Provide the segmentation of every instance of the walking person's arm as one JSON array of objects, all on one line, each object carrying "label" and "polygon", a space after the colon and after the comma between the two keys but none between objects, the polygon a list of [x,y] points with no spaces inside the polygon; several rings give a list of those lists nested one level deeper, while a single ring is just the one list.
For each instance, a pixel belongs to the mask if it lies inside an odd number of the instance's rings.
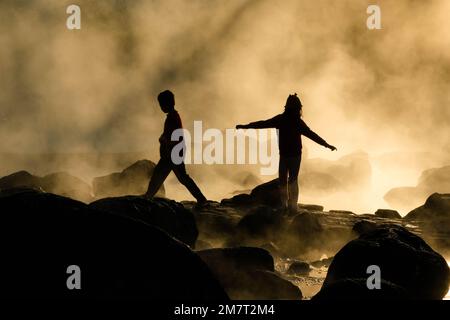
[{"label": "walking person's arm", "polygon": [[237,124],[236,129],[257,129],[274,128],[278,127],[279,123],[279,119],[280,115],[278,115],[268,120],[264,120],[248,123],[250,124],[242,125],[238,125]]},{"label": "walking person's arm", "polygon": [[301,134],[307,137],[318,144],[319,144],[333,151],[337,150],[338,149],[334,146],[329,144],[321,137],[316,133],[309,128],[303,120],[301,120],[300,126],[300,130]]}]

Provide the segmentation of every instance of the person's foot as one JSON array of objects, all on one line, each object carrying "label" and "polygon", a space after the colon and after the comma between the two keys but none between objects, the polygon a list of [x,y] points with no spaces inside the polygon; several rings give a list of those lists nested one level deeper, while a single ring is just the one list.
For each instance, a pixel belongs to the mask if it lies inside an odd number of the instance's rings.
[{"label": "person's foot", "polygon": [[197,200],[197,202],[194,206],[193,208],[197,210],[200,209],[204,208],[208,205],[208,201],[205,197],[205,199]]}]

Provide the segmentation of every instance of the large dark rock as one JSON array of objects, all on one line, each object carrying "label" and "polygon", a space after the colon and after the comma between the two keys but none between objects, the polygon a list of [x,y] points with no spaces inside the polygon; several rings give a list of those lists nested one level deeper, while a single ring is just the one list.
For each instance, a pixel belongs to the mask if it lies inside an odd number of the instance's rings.
[{"label": "large dark rock", "polygon": [[260,206],[252,210],[240,220],[237,226],[237,234],[242,242],[260,244],[277,240],[279,237],[279,232],[283,225],[283,219],[279,211],[273,209],[267,206]]},{"label": "large dark rock", "polygon": [[273,207],[279,207],[281,204],[279,188],[279,179],[275,179],[257,186],[251,191],[251,195],[254,201],[259,204],[266,205]]},{"label": "large dark rock", "polygon": [[[27,189],[0,191],[0,209],[2,220],[0,227],[0,238],[2,257],[0,271],[3,276],[0,290],[3,296],[15,297],[64,298],[138,298],[166,300],[224,300],[228,297],[205,263],[189,248],[160,229],[133,219],[96,210],[80,202],[68,198]],[[68,290],[66,286],[68,275],[66,271],[69,265],[78,265],[81,270],[81,290]]]},{"label": "large dark rock", "polygon": [[287,271],[287,272],[291,274],[302,275],[308,275],[311,270],[311,269],[310,265],[306,262],[300,261],[294,261],[289,267]]},{"label": "large dark rock", "polygon": [[173,237],[192,247],[194,246],[198,236],[198,232],[195,220],[193,214],[182,205],[172,200],[157,198],[150,200],[137,196],[122,196],[124,197],[108,198],[98,200],[90,204],[89,207],[122,216],[134,219],[160,228]]},{"label": "large dark rock", "polygon": [[300,289],[288,281],[282,278],[275,273],[273,259],[269,253],[265,250],[260,248],[244,247],[233,248],[211,249],[197,252],[202,259],[207,263],[228,294],[231,299],[302,299],[302,294]]},{"label": "large dark rock", "polygon": [[[114,197],[126,195],[143,195],[147,190],[149,181],[153,173],[155,167],[154,163],[148,160],[141,160],[136,162],[122,171],[99,177],[93,179],[93,189],[96,198]],[[164,186],[161,187],[156,196],[162,197],[165,195]]]},{"label": "large dark rock", "polygon": [[26,171],[19,171],[0,179],[0,189],[3,190],[11,188],[27,187],[52,193],[68,197],[85,202],[89,202],[93,199],[91,187],[84,181],[65,172],[52,173],[43,177],[35,176]]},{"label": "large dark rock", "polygon": [[326,289],[339,281],[347,281],[353,279],[366,279],[370,276],[366,272],[369,265],[376,265],[380,267],[382,280],[404,288],[408,296],[418,299],[442,299],[448,291],[450,276],[449,268],[444,258],[436,252],[419,237],[401,227],[394,225],[381,225],[371,232],[362,234],[359,238],[348,243],[335,256],[331,264],[322,289]]},{"label": "large dark rock", "polygon": [[425,201],[430,194],[437,193],[450,193],[450,166],[445,166],[443,167],[424,170],[418,180],[418,183],[416,187],[401,187],[392,189],[385,195],[385,199],[392,207],[399,208],[403,210],[410,210],[413,208],[418,206]]},{"label": "large dark rock", "polygon": [[381,290],[376,289],[368,290],[367,283],[367,279],[342,279],[344,280],[339,280],[321,289],[312,299],[314,301],[350,300],[367,300],[371,301],[376,300],[402,300],[411,298],[408,293],[407,290],[402,287],[387,281],[381,280]]}]

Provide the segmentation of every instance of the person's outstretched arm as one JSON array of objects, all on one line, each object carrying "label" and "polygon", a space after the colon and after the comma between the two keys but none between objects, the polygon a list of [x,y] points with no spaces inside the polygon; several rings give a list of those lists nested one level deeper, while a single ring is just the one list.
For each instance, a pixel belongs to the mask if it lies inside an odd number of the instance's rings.
[{"label": "person's outstretched arm", "polygon": [[301,126],[300,131],[301,129],[301,134],[307,137],[318,144],[319,144],[333,151],[337,150],[338,149],[334,146],[329,144],[321,137],[309,128],[303,120],[301,120]]},{"label": "person's outstretched arm", "polygon": [[236,129],[259,129],[270,128],[274,128],[278,127],[280,114],[268,120],[264,120],[248,123],[250,124],[242,125],[238,125],[237,124]]}]

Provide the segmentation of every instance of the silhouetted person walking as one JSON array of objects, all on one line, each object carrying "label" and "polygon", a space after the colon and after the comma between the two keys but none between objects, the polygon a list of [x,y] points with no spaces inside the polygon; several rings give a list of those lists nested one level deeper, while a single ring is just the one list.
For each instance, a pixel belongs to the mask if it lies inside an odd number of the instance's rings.
[{"label": "silhouetted person walking", "polygon": [[[174,130],[182,128],[182,124],[181,119],[178,113],[175,109],[175,100],[174,95],[171,91],[167,90],[162,92],[158,95],[158,100],[162,111],[167,114],[167,115],[164,125],[164,131],[159,139],[160,145],[160,159],[154,170],[153,174],[149,183],[148,189],[145,196],[152,199],[172,170],[178,179],[189,191],[192,194],[199,204],[204,204],[207,200],[191,177],[187,174],[184,162],[183,161],[179,164],[174,163],[171,156],[172,150],[178,143],[182,142],[183,138],[182,135],[178,141],[172,141],[171,138]],[[182,158],[185,155],[181,154]]]},{"label": "silhouetted person walking", "polygon": [[284,112],[268,120],[253,122],[246,125],[237,125],[235,129],[247,129],[251,128],[255,129],[270,128],[274,128],[278,129],[279,150],[280,154],[279,169],[280,196],[283,209],[287,209],[291,212],[297,212],[297,207],[299,190],[298,187],[298,176],[301,162],[302,146],[301,135],[305,136],[319,144],[334,151],[336,148],[328,143],[309,128],[301,118],[302,114],[302,104],[297,94],[290,95],[287,99]]}]

